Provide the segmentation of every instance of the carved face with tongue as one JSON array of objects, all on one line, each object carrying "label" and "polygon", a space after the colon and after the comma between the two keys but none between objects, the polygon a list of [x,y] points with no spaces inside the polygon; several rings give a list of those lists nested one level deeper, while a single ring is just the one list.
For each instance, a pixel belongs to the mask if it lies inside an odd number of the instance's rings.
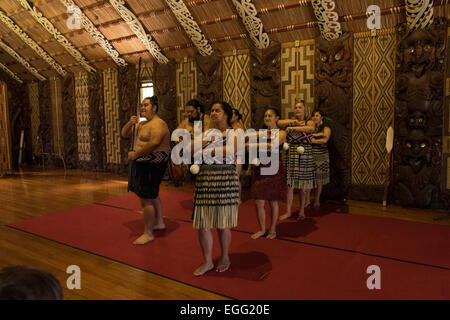
[{"label": "carved face with tongue", "polygon": [[427,71],[431,70],[435,64],[436,44],[432,35],[428,31],[420,29],[415,31],[407,37],[401,42],[400,49],[403,56],[403,64],[405,71],[412,71],[418,79]]},{"label": "carved face with tongue", "polygon": [[414,173],[418,173],[422,168],[425,165],[429,162],[432,145],[431,139],[427,137],[422,130],[411,130],[405,140],[404,147],[404,153],[405,159],[413,169]]}]

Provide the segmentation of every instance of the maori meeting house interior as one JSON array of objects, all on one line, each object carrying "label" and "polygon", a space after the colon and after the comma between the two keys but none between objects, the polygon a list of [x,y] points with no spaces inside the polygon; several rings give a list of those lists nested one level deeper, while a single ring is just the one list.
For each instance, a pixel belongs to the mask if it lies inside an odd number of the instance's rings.
[{"label": "maori meeting house interior", "polygon": [[[51,278],[57,298],[67,300],[307,300],[450,299],[450,0],[0,0],[0,243],[0,298],[41,299],[32,286],[44,286],[30,280],[32,289],[11,296],[12,281],[28,274]],[[230,163],[176,163],[176,159],[191,150],[185,139],[199,136],[203,145],[191,148],[205,158],[207,150],[225,150],[233,140],[229,135],[232,129],[243,128],[248,143],[253,128],[258,142],[245,144],[244,163],[239,165],[239,150]],[[257,145],[259,158],[250,160],[249,148]],[[276,164],[276,174],[264,175],[264,169]],[[193,134],[198,119],[205,130]],[[183,153],[171,152],[184,144]],[[270,145],[263,129],[269,129]],[[182,139],[175,132],[188,132]],[[263,162],[263,149],[269,162]]]}]

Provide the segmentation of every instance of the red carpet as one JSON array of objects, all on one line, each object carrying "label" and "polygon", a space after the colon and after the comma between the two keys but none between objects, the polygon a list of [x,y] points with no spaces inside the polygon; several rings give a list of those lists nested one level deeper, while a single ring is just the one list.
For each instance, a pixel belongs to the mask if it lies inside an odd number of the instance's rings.
[{"label": "red carpet", "polygon": [[[200,263],[202,259],[196,231],[192,227],[191,223],[174,219],[165,219],[167,229],[156,233],[156,241],[144,246],[133,246],[131,242],[140,235],[143,229],[141,214],[102,205],[92,204],[13,224],[12,227],[35,234],[177,280],[227,296],[240,299],[450,299],[450,270],[399,261],[283,240],[250,239],[248,233],[234,231],[230,251],[232,268],[224,273],[210,272],[198,279],[191,274]],[[325,223],[330,214],[314,218],[316,228],[305,233],[287,235],[307,242],[318,241],[321,228],[333,228],[327,224],[335,223],[334,236],[342,235],[348,237],[343,241],[327,236],[321,242],[339,242],[328,244],[337,247],[343,244],[356,245],[358,250],[367,249],[376,242],[372,235],[392,233],[391,226],[378,231],[380,223],[375,221],[366,241],[359,229],[353,230],[356,224],[344,225],[338,219],[351,219],[361,217],[352,215],[338,215],[330,222]],[[190,219],[188,204],[191,194],[162,190],[161,195],[166,216]],[[405,232],[410,228],[404,227],[388,239],[380,236],[379,245],[392,251],[382,255],[398,258],[394,253],[401,253],[401,244],[417,243],[415,239],[406,239]],[[368,290],[366,286],[366,268],[371,265],[378,265],[381,269],[381,290]],[[438,248],[428,248],[437,255],[433,261],[448,262],[448,232]],[[253,231],[252,213],[241,214],[239,229],[249,228]],[[219,245],[215,234],[214,256],[217,260],[219,254]],[[421,252],[416,260],[434,256]],[[412,255],[414,251],[405,247],[406,255]],[[117,199],[108,201],[108,205],[117,205]],[[387,245],[390,241],[401,242],[394,245]],[[301,224],[286,222],[299,228]],[[125,201],[120,201],[120,206],[125,207]],[[130,205],[132,197],[126,196]],[[442,231],[439,227],[434,235]],[[424,259],[423,263],[433,263]],[[422,237],[421,233],[414,237]],[[429,225],[417,224],[423,227]]]},{"label": "red carpet", "polygon": [[[350,214],[332,213],[321,211],[306,210],[307,219],[298,223],[295,219],[280,221],[277,226],[277,233],[279,237],[309,243],[365,253],[373,255],[385,256],[398,259],[450,268],[450,227],[385,218]],[[191,220],[193,194],[184,192],[161,190],[160,195],[163,206],[164,215],[172,218]],[[257,231],[258,227],[254,202],[249,200],[239,206],[239,220],[237,230],[253,233]],[[141,210],[138,199],[134,194],[130,193],[123,196],[102,202],[103,204],[136,210]],[[269,226],[270,221],[268,205],[266,208],[266,225]],[[284,213],[285,207],[280,203],[280,213]]]}]

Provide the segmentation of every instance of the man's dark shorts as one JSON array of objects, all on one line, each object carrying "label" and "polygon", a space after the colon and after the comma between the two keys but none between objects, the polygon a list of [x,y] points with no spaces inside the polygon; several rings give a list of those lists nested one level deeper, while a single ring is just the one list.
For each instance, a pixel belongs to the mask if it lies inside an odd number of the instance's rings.
[{"label": "man's dark shorts", "polygon": [[134,192],[139,198],[150,199],[157,199],[159,192],[159,188],[166,170],[168,162],[168,153],[160,152],[154,152],[149,158],[147,155],[147,160],[142,158],[132,161],[130,161],[130,174],[128,184],[128,191]]}]

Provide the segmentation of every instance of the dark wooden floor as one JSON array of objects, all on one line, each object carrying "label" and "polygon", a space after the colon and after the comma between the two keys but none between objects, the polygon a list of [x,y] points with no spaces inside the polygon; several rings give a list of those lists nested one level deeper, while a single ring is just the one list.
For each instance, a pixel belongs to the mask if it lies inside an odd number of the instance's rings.
[{"label": "dark wooden floor", "polygon": [[[103,201],[126,193],[127,185],[126,178],[113,174],[89,172],[77,170],[49,170],[43,171],[39,168],[33,168],[0,179],[0,268],[15,265],[25,265],[44,269],[55,275],[63,286],[65,299],[225,299],[225,297],[178,282],[83,251],[10,228],[5,225],[27,219],[99,201]],[[415,209],[409,209],[393,206],[383,208],[381,204],[355,201],[348,201],[351,214],[361,214],[446,225],[450,225],[450,219],[434,220],[446,216],[443,212]],[[67,267],[73,264],[80,266],[82,273],[82,290],[66,290]],[[193,186],[189,184],[176,188],[167,182],[163,182],[163,188],[187,191],[193,191]]]}]

